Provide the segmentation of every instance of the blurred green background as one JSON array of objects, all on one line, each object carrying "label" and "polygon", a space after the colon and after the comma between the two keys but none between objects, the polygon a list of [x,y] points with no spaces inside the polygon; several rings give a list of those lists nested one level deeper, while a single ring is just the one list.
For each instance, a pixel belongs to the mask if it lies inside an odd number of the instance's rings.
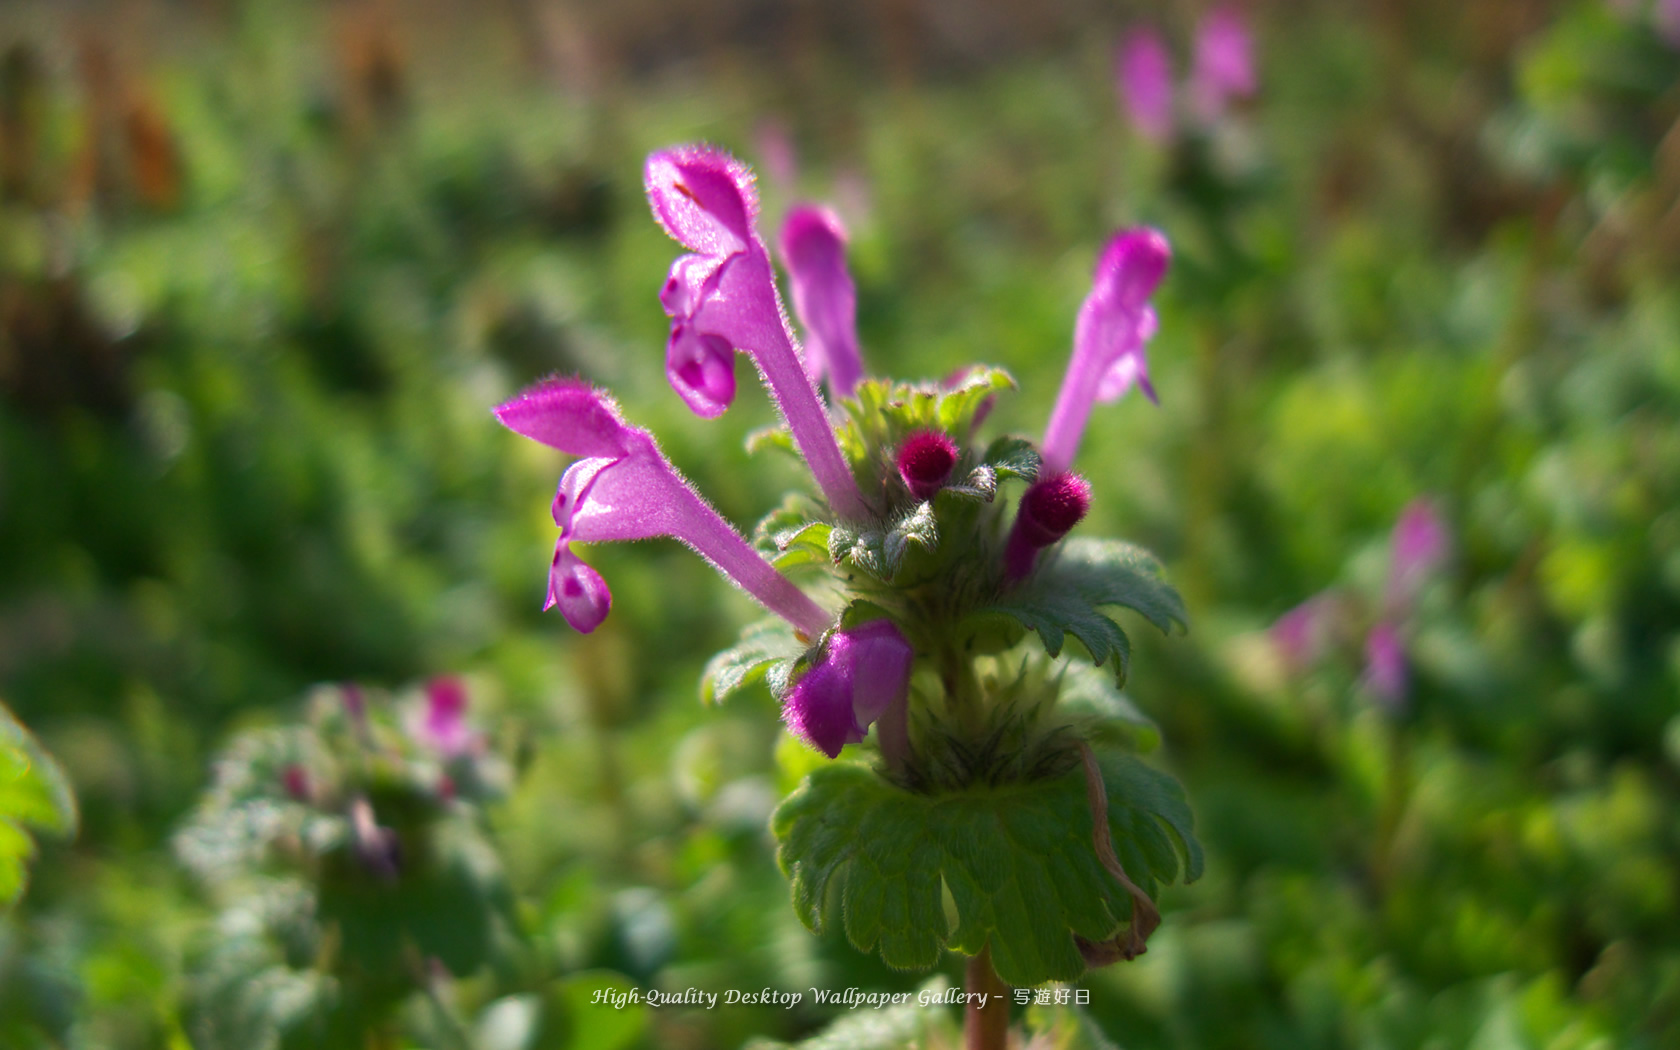
[{"label": "blurred green background", "polygon": [[[489,406],[556,370],[606,384],[728,518],[747,528],[800,479],[795,465],[742,447],[774,411],[752,383],[721,421],[695,419],[664,384],[659,286],[678,249],[649,218],[640,161],[654,147],[706,138],[758,167],[767,234],[795,200],[833,200],[849,225],[867,367],[909,379],[995,362],[1020,379],[989,425],[1036,437],[1054,396],[1097,249],[1115,226],[1146,220],[1175,244],[1150,360],[1161,407],[1134,397],[1095,412],[1079,465],[1097,484],[1091,534],[1126,536],[1160,553],[1193,612],[1187,638],[1139,632],[1129,695],[1163,727],[1162,761],[1185,781],[1209,855],[1205,879],[1164,896],[1165,924],[1142,959],[1089,974],[1090,1017],[1126,1048],[1659,1048],[1680,1045],[1680,61],[1662,14],[1638,0],[1259,0],[1239,7],[1255,31],[1260,90],[1224,119],[1154,144],[1132,131],[1114,94],[1113,46],[1129,26],[1158,24],[1182,71],[1202,3],[739,0],[9,3],[0,17],[0,695],[62,769],[80,808],[76,836],[42,830],[23,901],[0,919],[0,1048],[722,1047],[812,1035],[845,1009],[590,1007],[598,989],[916,989],[924,983],[798,925],[764,822],[814,759],[782,733],[768,693],[703,709],[699,670],[756,612],[692,554],[665,540],[589,551],[617,599],[607,624],[587,638],[541,612],[558,457],[495,426]],[[390,892],[371,891],[329,863],[342,813],[312,853],[310,792],[281,787],[288,761],[370,784],[382,820],[416,822],[442,859]],[[1377,616],[1393,521],[1416,498],[1431,500],[1453,540],[1403,629],[1411,682],[1402,703],[1380,704],[1361,681],[1363,632]],[[437,675],[463,675],[480,753],[429,758],[403,721]],[[1325,651],[1305,666],[1285,660],[1266,628],[1290,607],[1330,589],[1342,610]],[[365,769],[342,713],[346,683],[361,689],[391,768]]]}]

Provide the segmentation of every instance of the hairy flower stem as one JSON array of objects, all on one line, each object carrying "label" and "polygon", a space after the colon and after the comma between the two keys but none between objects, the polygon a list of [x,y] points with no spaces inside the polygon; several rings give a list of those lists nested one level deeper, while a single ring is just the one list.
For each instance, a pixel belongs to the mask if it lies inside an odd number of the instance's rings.
[{"label": "hairy flower stem", "polygon": [[1007,1050],[1009,1016],[1008,989],[992,968],[988,945],[968,960],[965,971],[964,1050]]},{"label": "hairy flower stem", "polygon": [[770,388],[787,423],[794,441],[833,510],[842,517],[852,520],[866,520],[871,513],[841,452],[827,414],[810,379],[801,366],[784,318],[782,336],[786,352],[752,354]]}]

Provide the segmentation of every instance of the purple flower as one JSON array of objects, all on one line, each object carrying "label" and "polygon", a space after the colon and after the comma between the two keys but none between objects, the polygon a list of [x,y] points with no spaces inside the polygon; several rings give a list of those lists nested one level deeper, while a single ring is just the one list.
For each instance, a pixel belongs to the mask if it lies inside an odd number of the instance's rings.
[{"label": "purple flower", "polygon": [[834,511],[852,519],[867,517],[869,511],[846,464],[813,383],[803,369],[781,306],[767,250],[756,232],[757,203],[750,170],[726,153],[704,146],[683,146],[650,154],[643,174],[652,212],[668,233],[693,253],[679,258],[671,268],[660,298],[672,321],[667,353],[667,377],[691,409],[707,419],[720,415],[732,402],[735,391],[733,350],[743,349],[754,359],[801,452]]},{"label": "purple flower", "polygon": [[1069,470],[1094,402],[1115,400],[1136,383],[1153,402],[1157,398],[1147,375],[1144,345],[1156,331],[1156,316],[1148,301],[1163,276],[1170,258],[1170,248],[1163,234],[1147,227],[1123,231],[1110,240],[1097,265],[1092,290],[1079,312],[1073,354],[1042,442],[1043,469],[1053,475]]},{"label": "purple flower", "polygon": [[1392,707],[1396,707],[1404,700],[1408,682],[1408,668],[1404,647],[1397,626],[1383,620],[1368,633],[1364,648],[1366,668],[1363,678],[1364,684],[1376,697]]},{"label": "purple flower", "polygon": [[1450,540],[1447,527],[1429,501],[1421,498],[1408,503],[1395,524],[1391,537],[1389,574],[1385,594],[1385,606],[1390,616],[1402,616],[1408,613],[1424,581],[1445,561]]},{"label": "purple flower", "polygon": [[856,287],[847,269],[845,255],[846,233],[838,217],[830,210],[802,204],[791,211],[782,226],[779,247],[790,276],[794,311],[806,330],[805,367],[813,382],[821,381],[826,375],[832,397],[850,397],[863,375],[856,329]]},{"label": "purple flower", "polygon": [[563,473],[551,511],[560,531],[551,568],[546,608],[558,605],[568,622],[580,632],[591,632],[609,612],[611,596],[605,581],[571,551],[570,544],[643,539],[668,535],[687,544],[758,601],[812,638],[822,635],[832,618],[753,550],[735,530],[697,494],[666,459],[650,434],[623,421],[611,398],[580,380],[553,379],[542,381],[495,409],[500,421],[515,432],[579,458]]},{"label": "purple flower", "polygon": [[1276,621],[1269,630],[1270,640],[1291,673],[1300,673],[1317,663],[1328,647],[1336,618],[1340,615],[1340,603],[1334,594],[1325,592],[1308,599],[1287,612]]},{"label": "purple flower", "polygon": [[1158,143],[1166,141],[1173,132],[1173,94],[1171,60],[1166,45],[1159,32],[1152,27],[1144,26],[1132,30],[1122,41],[1116,54],[1116,81],[1120,99],[1132,124],[1145,138]]},{"label": "purple flower", "polygon": [[[844,745],[863,741],[870,724],[891,710],[904,708],[914,651],[896,626],[890,620],[876,620],[850,630],[837,631],[830,636],[817,662],[787,692],[782,713],[790,730],[832,759],[837,756]],[[887,723],[883,720],[883,750],[890,753],[900,745],[885,740]],[[895,719],[901,732],[903,719]]]},{"label": "purple flower", "polygon": [[1250,33],[1241,15],[1235,8],[1227,6],[1214,9],[1203,18],[1197,29],[1189,91],[1194,111],[1203,121],[1214,122],[1223,115],[1231,99],[1253,95],[1257,87]]},{"label": "purple flower", "polygon": [[1091,500],[1090,483],[1076,474],[1062,473],[1039,477],[1022,496],[1005,551],[1005,571],[1008,579],[1020,579],[1031,571],[1039,551],[1060,541],[1088,512]]},{"label": "purple flower", "polygon": [[756,128],[755,141],[764,169],[772,181],[785,188],[792,187],[798,178],[798,157],[792,134],[786,123],[778,118],[769,118],[760,122]]},{"label": "purple flower", "polygon": [[1680,0],[1656,0],[1652,16],[1656,32],[1672,47],[1680,48]]},{"label": "purple flower", "polygon": [[925,501],[931,499],[945,485],[957,460],[958,454],[957,445],[946,435],[936,431],[921,431],[910,436],[899,449],[896,459],[900,475],[914,498]]},{"label": "purple flower", "polygon": [[444,676],[431,679],[426,685],[426,703],[423,715],[412,728],[415,738],[447,758],[454,758],[468,753],[478,746],[480,736],[466,722],[467,695],[464,682],[458,677]]}]

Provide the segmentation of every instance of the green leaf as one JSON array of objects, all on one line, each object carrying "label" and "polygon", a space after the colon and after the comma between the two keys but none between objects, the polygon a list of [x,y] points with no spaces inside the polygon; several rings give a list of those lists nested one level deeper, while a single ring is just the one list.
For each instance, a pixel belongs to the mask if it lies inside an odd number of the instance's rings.
[{"label": "green leaf", "polygon": [[1017,384],[1008,372],[1000,368],[985,366],[978,366],[971,369],[958,384],[939,397],[935,417],[939,428],[952,435],[965,435],[972,425],[974,417],[984,403],[998,392],[1015,388]]},{"label": "green leaf", "polygon": [[1106,539],[1075,538],[1065,541],[1049,567],[1038,575],[1048,584],[1074,588],[1093,605],[1121,605],[1141,614],[1164,633],[1169,632],[1173,622],[1188,630],[1188,613],[1181,598],[1173,587],[1165,581],[1159,561],[1144,549],[1122,541]]},{"label": "green leaf", "polygon": [[969,615],[964,627],[974,636],[997,634],[999,620],[1011,620],[1039,634],[1047,654],[1058,656],[1069,633],[1079,640],[1099,667],[1113,657],[1116,682],[1123,685],[1129,670],[1130,643],[1124,632],[1100,607],[1117,604],[1136,611],[1166,633],[1174,622],[1187,627],[1187,613],[1179,595],[1162,577],[1158,560],[1139,547],[1116,540],[1075,538],[1065,541],[1026,581]]},{"label": "green leaf", "polygon": [[1129,671],[1130,644],[1125,634],[1113,620],[1096,609],[1090,601],[1072,589],[1046,585],[1035,579],[1023,587],[1007,593],[997,601],[973,614],[965,622],[965,628],[981,635],[995,631],[998,619],[1006,618],[1038,633],[1047,654],[1054,657],[1061,653],[1067,634],[1072,634],[1086,649],[1095,665],[1101,666],[1113,657],[1116,683],[1123,683]]},{"label": "green leaf", "polygon": [[58,765],[4,703],[0,701],[0,909],[16,903],[27,886],[27,864],[35,852],[35,842],[27,829],[60,836],[75,835],[79,819],[69,780]]},{"label": "green leaf", "polygon": [[701,698],[704,703],[721,703],[730,696],[767,677],[778,664],[792,664],[806,649],[794,636],[792,628],[779,618],[771,617],[744,628],[737,645],[714,655],[704,670],[701,683]]},{"label": "green leaf", "polygon": [[780,450],[798,459],[799,455],[790,430],[786,425],[769,425],[750,431],[745,440],[745,446],[749,454],[756,454],[764,448]]},{"label": "green leaf", "polygon": [[[931,967],[945,947],[973,954],[989,943],[999,977],[1016,987],[1077,978],[1086,969],[1074,935],[1096,942],[1113,938],[1131,915],[1131,897],[1096,857],[1083,773],[1077,770],[1056,779],[937,795],[912,794],[888,783],[861,765],[835,764],[816,771],[776,810],[771,823],[779,842],[778,862],[791,879],[794,908],[803,922],[816,932],[837,921],[859,951],[877,950],[886,963],[902,970]],[[1201,874],[1202,856],[1182,790],[1172,778],[1124,755],[1108,755],[1101,759],[1115,848],[1129,877],[1151,896],[1183,873],[1187,881]],[[956,927],[950,929],[941,902],[946,890],[956,907]]]},{"label": "green leaf", "polygon": [[1014,478],[1030,483],[1035,480],[1042,466],[1040,454],[1030,441],[1017,437],[1005,436],[992,441],[983,458],[983,463],[994,470],[999,479]]},{"label": "green leaf", "polygon": [[1057,701],[1058,709],[1090,724],[1086,737],[1099,744],[1123,744],[1144,752],[1152,751],[1159,746],[1161,738],[1158,726],[1131,701],[1115,684],[1112,677],[1086,665],[1070,662],[1062,665]]}]

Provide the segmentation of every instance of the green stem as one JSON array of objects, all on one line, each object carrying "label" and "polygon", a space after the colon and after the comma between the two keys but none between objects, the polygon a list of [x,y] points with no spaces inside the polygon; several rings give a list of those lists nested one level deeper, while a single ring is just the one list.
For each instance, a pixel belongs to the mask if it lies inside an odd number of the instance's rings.
[{"label": "green stem", "polygon": [[967,962],[965,973],[964,1042],[965,1050],[1006,1050],[1009,1024],[1008,989],[990,966],[989,944]]}]

